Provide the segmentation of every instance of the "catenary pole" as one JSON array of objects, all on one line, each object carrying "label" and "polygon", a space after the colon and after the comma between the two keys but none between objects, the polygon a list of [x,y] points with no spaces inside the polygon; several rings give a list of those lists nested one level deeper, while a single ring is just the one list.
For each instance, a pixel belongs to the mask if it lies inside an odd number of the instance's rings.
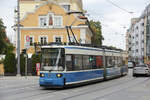
[{"label": "catenary pole", "polygon": [[17,0],[17,23],[18,21],[17,26],[17,76],[21,76],[20,73],[20,5],[19,0]]}]

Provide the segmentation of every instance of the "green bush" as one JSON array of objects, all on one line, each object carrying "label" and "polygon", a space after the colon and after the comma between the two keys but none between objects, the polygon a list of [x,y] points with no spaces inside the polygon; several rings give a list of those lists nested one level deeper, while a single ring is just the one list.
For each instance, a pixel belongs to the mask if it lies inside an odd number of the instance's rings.
[{"label": "green bush", "polygon": [[39,54],[33,54],[31,60],[32,58],[32,70],[33,74],[36,74],[36,63],[41,63],[41,55]]},{"label": "green bush", "polygon": [[5,58],[4,61],[4,65],[5,73],[14,74],[16,73],[16,61],[15,54],[11,53],[7,53]]}]

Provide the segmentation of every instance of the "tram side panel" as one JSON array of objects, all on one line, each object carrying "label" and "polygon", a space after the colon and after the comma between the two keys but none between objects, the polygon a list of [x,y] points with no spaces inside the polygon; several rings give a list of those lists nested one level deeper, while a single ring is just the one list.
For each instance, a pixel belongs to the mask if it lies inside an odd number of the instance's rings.
[{"label": "tram side panel", "polygon": [[106,67],[106,79],[108,79],[116,77],[121,76],[123,70],[125,73],[125,71],[126,70],[122,69],[123,64],[122,61],[121,56],[118,55],[119,53],[115,55],[113,54],[112,56],[112,52],[110,53],[106,53],[106,58],[105,56],[106,60],[105,58],[106,65],[105,63]]},{"label": "tram side panel", "polygon": [[81,55],[81,54],[79,55],[75,54],[71,55],[73,54],[67,54],[66,57],[66,67],[67,71],[65,75],[66,79],[66,84],[72,84],[85,82],[94,80],[98,80],[103,79],[103,75],[104,71],[102,63],[102,56],[97,56]]},{"label": "tram side panel", "polygon": [[78,72],[80,71],[74,72],[69,72],[65,73],[66,85],[79,84],[84,82],[88,82],[98,80],[102,80],[103,78],[103,70],[92,70],[94,71],[91,70],[87,71],[89,70],[85,71],[82,71]]}]

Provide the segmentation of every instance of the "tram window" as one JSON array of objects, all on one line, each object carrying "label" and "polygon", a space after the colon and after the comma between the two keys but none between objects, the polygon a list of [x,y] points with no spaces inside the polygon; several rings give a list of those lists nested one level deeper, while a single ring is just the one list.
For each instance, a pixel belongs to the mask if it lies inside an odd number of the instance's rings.
[{"label": "tram window", "polygon": [[[43,49],[42,52],[42,66],[43,68],[41,69],[45,70],[49,70],[54,71],[58,70],[59,71],[63,71],[64,69],[64,49],[58,49],[54,48],[52,49]],[[59,67],[56,67],[57,66]]]},{"label": "tram window", "polygon": [[90,64],[92,68],[93,69],[97,69],[96,62],[96,56],[90,56],[89,59]]},{"label": "tram window", "polygon": [[83,69],[82,66],[82,56],[80,55],[75,55],[74,58],[74,66],[73,70],[76,70],[74,71],[78,70],[82,70]]},{"label": "tram window", "polygon": [[105,58],[105,67],[109,66],[107,65],[108,59],[107,61],[108,57],[106,55]]},{"label": "tram window", "polygon": [[73,59],[72,55],[66,55],[66,65],[67,71],[73,71],[73,65],[72,67],[73,63],[73,61],[72,57]]},{"label": "tram window", "polygon": [[118,65],[119,67],[123,66],[123,58],[121,57],[119,57],[118,61]]},{"label": "tram window", "polygon": [[116,63],[119,68],[120,66],[120,57],[116,57],[117,59],[116,58],[117,62],[118,63]]},{"label": "tram window", "polygon": [[113,67],[112,59],[113,58],[109,56],[108,58],[107,56],[107,67],[109,68]]},{"label": "tram window", "polygon": [[83,56],[83,64],[84,70],[86,70],[91,69],[90,58],[90,56]]},{"label": "tram window", "polygon": [[98,69],[101,68],[103,68],[103,57],[101,56],[96,56],[96,65]]},{"label": "tram window", "polygon": [[118,57],[115,57],[115,65],[119,66],[118,65]]},{"label": "tram window", "polygon": [[111,57],[112,61],[112,66],[115,67],[116,67],[115,62],[116,58],[115,60],[115,57]]}]

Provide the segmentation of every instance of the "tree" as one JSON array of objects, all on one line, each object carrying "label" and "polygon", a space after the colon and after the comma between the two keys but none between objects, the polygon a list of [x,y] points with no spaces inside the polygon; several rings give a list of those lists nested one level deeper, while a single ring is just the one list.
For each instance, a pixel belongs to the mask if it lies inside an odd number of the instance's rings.
[{"label": "tree", "polygon": [[5,28],[3,21],[2,23],[2,19],[0,19],[0,46],[1,46],[0,50],[0,54],[4,54],[8,45],[7,46],[8,42],[8,39],[6,35],[6,30],[5,32],[6,26]]},{"label": "tree", "polygon": [[5,55],[6,54],[9,53],[13,53],[13,52],[15,48],[13,45],[14,44],[9,43],[8,45],[7,43],[7,46],[4,50]]},{"label": "tree", "polygon": [[11,53],[7,53],[5,59],[4,58],[4,63],[5,73],[8,73],[11,74],[9,73],[14,74],[16,73],[16,63],[15,54]]},{"label": "tree", "polygon": [[8,38],[7,37],[5,29],[6,31],[6,27],[5,27],[3,22],[1,18],[0,20],[0,47],[1,45],[0,50],[0,54],[5,54],[6,55],[4,61],[2,61],[4,65],[5,73],[14,74],[16,73],[16,63],[15,54],[13,53],[14,47],[10,42]]},{"label": "tree", "polygon": [[101,24],[99,21],[95,21],[91,20],[90,22],[90,26],[92,30],[93,34],[92,39],[91,40],[93,45],[100,46],[102,45],[102,42],[104,39],[102,35]]}]

